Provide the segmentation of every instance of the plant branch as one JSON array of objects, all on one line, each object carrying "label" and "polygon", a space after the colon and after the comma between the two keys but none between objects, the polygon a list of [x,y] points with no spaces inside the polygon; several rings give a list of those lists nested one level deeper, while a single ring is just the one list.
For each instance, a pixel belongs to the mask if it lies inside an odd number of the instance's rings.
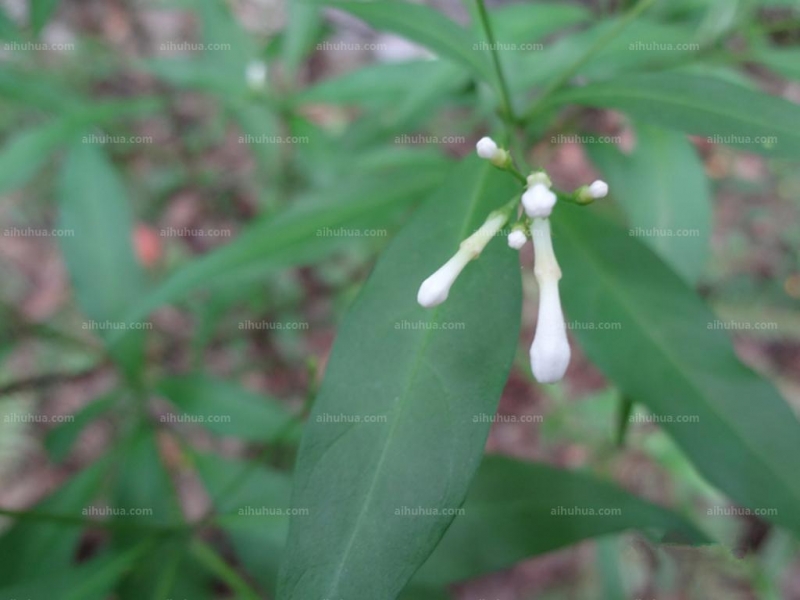
[{"label": "plant branch", "polygon": [[497,45],[486,8],[483,0],[475,0],[478,15],[485,35],[490,45],[490,52],[497,77],[499,90],[503,107],[503,119],[507,126],[507,133],[508,141],[510,141],[512,133],[512,126],[518,121],[514,110],[509,89],[499,57],[497,50]]}]

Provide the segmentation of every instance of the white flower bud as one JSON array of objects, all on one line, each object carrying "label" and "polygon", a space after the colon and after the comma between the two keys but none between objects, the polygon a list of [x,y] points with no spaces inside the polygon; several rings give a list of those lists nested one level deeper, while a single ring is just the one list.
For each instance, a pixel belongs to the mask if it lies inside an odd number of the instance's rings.
[{"label": "white flower bud", "polygon": [[509,234],[507,239],[509,247],[518,250],[522,248],[525,244],[527,240],[527,237],[523,231],[519,230],[514,230]]},{"label": "white flower bud", "polygon": [[267,71],[267,66],[263,61],[257,60],[253,60],[246,65],[245,77],[248,87],[252,90],[257,91],[263,89],[266,83]]},{"label": "white flower bud", "polygon": [[532,218],[544,218],[549,217],[558,197],[543,183],[536,183],[522,194],[522,203],[527,215]]},{"label": "white flower bud", "polygon": [[549,220],[545,219],[535,219],[531,229],[535,252],[535,273],[540,292],[538,317],[535,335],[530,350],[531,369],[536,380],[542,383],[554,383],[562,379],[570,362],[571,352],[566,333],[566,327],[561,306],[558,285],[561,273],[553,251]]},{"label": "white flower bud", "polygon": [[499,149],[495,141],[488,137],[483,137],[477,142],[476,147],[477,153],[480,158],[491,160],[494,158]]},{"label": "white flower bud", "polygon": [[597,180],[588,186],[588,192],[592,199],[597,199],[604,198],[608,194],[609,188],[608,184],[601,180]]},{"label": "white flower bud", "polygon": [[451,287],[463,269],[468,263],[479,255],[494,235],[501,229],[508,219],[508,214],[497,212],[491,214],[477,231],[460,243],[459,250],[447,262],[423,282],[418,291],[417,300],[421,306],[428,308],[438,305],[447,299]]},{"label": "white flower bud", "polygon": [[465,266],[471,260],[466,253],[459,251],[440,268],[423,282],[418,291],[417,300],[420,305],[427,308],[433,307],[440,304],[446,300],[449,294],[449,290]]},{"label": "white flower bud", "polygon": [[477,153],[479,157],[489,160],[492,164],[499,168],[507,168],[510,161],[510,156],[506,150],[499,148],[494,140],[488,137],[483,137],[477,142],[476,147]]}]

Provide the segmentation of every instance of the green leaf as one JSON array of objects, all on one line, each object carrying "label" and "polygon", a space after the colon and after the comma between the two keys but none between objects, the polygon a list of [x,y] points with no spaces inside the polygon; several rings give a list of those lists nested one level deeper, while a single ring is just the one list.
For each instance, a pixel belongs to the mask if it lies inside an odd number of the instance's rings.
[{"label": "green leaf", "polygon": [[727,82],[675,73],[626,76],[600,83],[569,89],[557,94],[549,101],[550,105],[578,104],[622,110],[637,119],[692,134],[707,136],[710,141],[768,155],[783,157],[800,157],[800,107],[783,99],[756,92]]},{"label": "green leaf", "polygon": [[[392,170],[378,175],[363,176],[353,182],[342,182],[339,187],[311,194],[299,200],[284,212],[256,223],[231,243],[189,264],[176,272],[137,304],[128,317],[129,322],[145,317],[151,311],[163,304],[180,300],[196,289],[221,284],[227,279],[249,273],[263,274],[275,269],[304,263],[330,254],[331,250],[354,242],[354,238],[326,234],[341,228],[357,228],[360,220],[385,214],[387,210],[411,203],[442,179],[442,167],[436,164],[434,169]],[[123,339],[124,331],[115,340]]]},{"label": "green leaf", "polygon": [[690,284],[696,283],[702,273],[709,251],[711,228],[711,204],[709,184],[701,161],[692,145],[683,134],[645,125],[636,127],[637,146],[630,155],[626,155],[610,144],[586,145],[590,156],[610,185],[612,197],[622,205],[628,217],[632,235],[639,237]]},{"label": "green leaf", "polygon": [[[83,528],[78,524],[31,521],[19,521],[0,537],[0,588],[42,578],[47,578],[53,570],[67,569],[72,563]],[[35,511],[60,515],[81,519],[82,511],[94,498],[108,466],[106,460],[95,463],[76,474],[58,490],[37,505]]]},{"label": "green leaf", "polygon": [[777,511],[765,517],[798,533],[800,529],[800,483],[793,457],[800,455],[800,422],[772,386],[739,362],[716,317],[693,292],[646,247],[592,209],[566,207],[553,219],[556,251],[563,270],[562,295],[569,320],[585,323],[619,323],[618,329],[576,327],[574,331],[586,355],[635,402],[647,405],[659,418],[664,429],[682,448],[707,479],[740,505]]},{"label": "green leaf", "polygon": [[254,463],[224,459],[214,455],[198,455],[196,459],[197,470],[212,497],[216,514],[215,523],[225,531],[244,567],[263,588],[273,592],[276,585],[279,564],[288,532],[291,482],[289,477]]},{"label": "green leaf", "polygon": [[794,48],[768,48],[755,51],[753,58],[775,72],[790,79],[796,80],[800,80],[800,49]]},{"label": "green leaf", "polygon": [[289,74],[294,75],[307,52],[311,49],[311,45],[316,38],[322,27],[322,21],[320,13],[320,7],[311,2],[296,1],[288,3],[287,7],[288,13],[287,25],[283,35],[281,50],[284,64]]},{"label": "green leaf", "polygon": [[[536,41],[572,26],[590,21],[593,14],[585,7],[578,4],[570,4],[550,2],[538,2],[534,3],[516,3],[493,8],[489,14],[498,44],[524,44]],[[527,51],[522,48],[518,51]]]},{"label": "green leaf", "polygon": [[298,102],[307,103],[350,104],[385,106],[396,103],[398,96],[405,97],[421,83],[437,77],[444,72],[453,76],[452,71],[448,69],[444,60],[423,60],[398,63],[383,63],[371,64],[336,77],[326,79],[303,91],[297,97]]},{"label": "green leaf", "polygon": [[[27,183],[47,162],[56,149],[75,139],[81,131],[91,124],[105,124],[125,117],[150,111],[161,105],[151,99],[137,99],[133,101],[115,101],[96,103],[89,108],[71,108],[59,117],[15,135],[0,152],[0,194],[6,193]],[[29,93],[47,93],[46,87]],[[26,92],[19,92],[24,102]],[[0,92],[4,84],[0,82]]]},{"label": "green leaf", "polygon": [[[120,550],[148,541],[152,535],[149,527],[173,525],[182,521],[171,479],[162,459],[154,430],[141,428],[126,440],[114,469],[115,478],[109,503],[117,512],[117,518],[131,524],[137,524],[141,526],[115,529],[113,533],[112,546]],[[171,549],[161,546],[148,553],[137,569],[125,577],[118,588],[119,600],[134,600],[153,597],[157,583],[167,565],[166,556]]]},{"label": "green leaf", "polygon": [[415,301],[420,283],[454,253],[460,243],[482,223],[489,212],[512,197],[515,187],[512,179],[474,157],[461,165],[396,238],[380,260],[340,328],[315,405],[304,434],[295,475],[294,509],[307,510],[309,514],[292,518],[290,536],[279,583],[279,600],[331,597],[394,598],[433,549],[453,518],[452,512],[415,520],[397,512],[405,507],[454,508],[461,505],[482,454],[490,423],[472,421],[476,413],[494,413],[511,364],[519,330],[521,292],[517,256],[502,243],[490,244],[477,261],[465,268],[444,304],[432,310],[421,309]]},{"label": "green leaf", "polygon": [[199,0],[192,8],[196,10],[201,21],[202,35],[205,46],[203,56],[203,62],[212,70],[217,70],[222,77],[226,77],[233,88],[242,88],[246,87],[245,70],[247,64],[255,55],[255,46],[248,32],[245,31],[231,10],[231,5],[223,0]]},{"label": "green leaf", "polygon": [[36,108],[47,111],[59,113],[63,112],[67,109],[76,109],[81,107],[82,98],[67,86],[55,78],[53,73],[47,72],[5,67],[0,69],[0,90],[4,101],[13,102],[26,108]]},{"label": "green leaf", "polygon": [[528,463],[500,456],[487,456],[477,474],[463,508],[430,558],[415,576],[413,582],[430,586],[440,586],[506,568],[522,560],[574,544],[585,539],[633,529],[656,531],[673,539],[693,543],[708,543],[706,536],[685,519],[669,510],[647,502],[612,484],[585,473],[568,471],[541,464]]},{"label": "green leaf", "polygon": [[0,597],[9,599],[48,600],[55,598],[66,600],[103,600],[108,598],[117,582],[134,564],[144,550],[143,545],[126,552],[104,556],[94,559],[75,568],[62,570],[48,570],[47,575],[35,581],[21,583],[12,587],[0,589]]},{"label": "green leaf", "polygon": [[[85,315],[98,324],[97,332],[107,340],[114,331],[132,331],[126,344],[114,348],[114,354],[129,374],[140,368],[143,358],[144,329],[149,325],[124,320],[126,311],[142,292],[145,286],[143,273],[135,258],[132,244],[133,220],[124,186],[102,150],[89,144],[75,144],[71,149],[62,168],[59,187],[59,228],[72,231],[73,235],[60,237],[59,241],[74,288],[78,303]],[[95,328],[95,323],[85,323],[85,328]]]},{"label": "green leaf", "polygon": [[[591,79],[602,79],[647,69],[662,68],[686,62],[699,50],[694,30],[682,24],[667,24],[640,17],[629,24],[580,68],[576,75]],[[559,39],[539,50],[528,52],[507,53],[508,64],[515,76],[510,79],[510,86],[520,92],[527,92],[531,86],[545,84],[561,75],[565,67],[578,61],[602,38],[618,27],[620,18],[612,18],[599,21],[589,28]],[[678,48],[691,48],[684,51]]]},{"label": "green leaf", "polygon": [[5,194],[25,184],[33,178],[49,159],[55,150],[69,139],[75,132],[74,124],[64,120],[56,120],[27,130],[16,135],[9,141],[0,153],[0,194]]},{"label": "green leaf", "polygon": [[471,33],[461,27],[441,13],[427,6],[408,2],[369,2],[346,0],[331,0],[325,3],[333,7],[344,10],[365,21],[378,30],[387,30],[405,37],[427,47],[438,54],[463,66],[485,81],[495,84],[496,78],[486,53],[476,51],[475,46],[476,40]]},{"label": "green leaf", "polygon": [[165,379],[158,384],[157,389],[186,414],[195,418],[216,435],[234,436],[251,441],[264,441],[289,440],[298,438],[299,429],[293,425],[294,417],[281,405],[276,401],[250,391],[234,383],[199,374]]}]

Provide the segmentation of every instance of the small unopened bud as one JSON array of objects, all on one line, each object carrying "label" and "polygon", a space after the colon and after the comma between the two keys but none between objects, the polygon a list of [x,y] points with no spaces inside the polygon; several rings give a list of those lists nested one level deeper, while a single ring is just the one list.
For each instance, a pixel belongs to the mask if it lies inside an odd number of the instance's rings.
[{"label": "small unopened bud", "polygon": [[527,215],[532,218],[544,218],[549,217],[558,197],[543,183],[536,183],[522,194],[522,203]]},{"label": "small unopened bud", "polygon": [[246,65],[245,77],[248,87],[252,90],[257,91],[262,89],[265,87],[267,74],[267,65],[262,61],[258,60],[254,60]]},{"label": "small unopened bud", "polygon": [[495,155],[499,149],[495,141],[488,137],[483,137],[477,142],[476,147],[477,153],[480,158],[491,160]]},{"label": "small unopened bud", "polygon": [[417,297],[418,303],[424,307],[429,308],[442,303],[447,299],[451,287],[461,272],[468,263],[479,255],[488,243],[506,223],[508,219],[508,214],[497,211],[492,213],[476,232],[461,242],[458,251],[441,267],[423,282],[419,289]]},{"label": "small unopened bud", "polygon": [[509,234],[507,239],[509,247],[518,250],[522,248],[525,244],[527,240],[527,237],[524,231],[518,229],[513,231]]},{"label": "small unopened bud", "polygon": [[608,184],[601,180],[595,180],[588,188],[589,193],[593,199],[599,199],[603,198],[608,194],[609,188]]},{"label": "small unopened bud", "polygon": [[510,156],[506,150],[499,148],[494,140],[488,137],[483,137],[477,142],[476,147],[477,153],[479,157],[488,160],[494,165],[500,168],[505,168],[508,164],[510,160]]},{"label": "small unopened bud", "polygon": [[579,190],[576,196],[577,202],[580,204],[589,204],[598,199],[603,198],[608,194],[609,188],[608,184],[600,179],[587,186],[585,186]]}]

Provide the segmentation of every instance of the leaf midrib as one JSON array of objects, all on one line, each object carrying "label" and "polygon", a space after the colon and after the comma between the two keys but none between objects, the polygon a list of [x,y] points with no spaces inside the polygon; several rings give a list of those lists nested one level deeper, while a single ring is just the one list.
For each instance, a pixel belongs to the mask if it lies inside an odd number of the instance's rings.
[{"label": "leaf midrib", "polygon": [[[391,444],[400,416],[409,403],[400,401],[405,398],[418,372],[424,352],[431,340],[431,334],[435,331],[426,327],[419,346],[420,350],[417,354],[405,387],[394,407],[392,424],[383,444],[380,455],[373,472],[366,497],[361,504],[362,508],[357,517],[331,583],[332,593],[338,593],[343,570],[351,552],[353,544],[362,525],[365,508],[369,506],[381,471],[381,467],[386,458],[387,451]],[[487,167],[483,165],[483,170],[469,203],[469,208],[463,221],[458,238],[463,239],[467,232],[475,210],[483,191],[489,172]],[[436,319],[443,305],[438,305],[430,314],[428,321],[430,323]]]}]

